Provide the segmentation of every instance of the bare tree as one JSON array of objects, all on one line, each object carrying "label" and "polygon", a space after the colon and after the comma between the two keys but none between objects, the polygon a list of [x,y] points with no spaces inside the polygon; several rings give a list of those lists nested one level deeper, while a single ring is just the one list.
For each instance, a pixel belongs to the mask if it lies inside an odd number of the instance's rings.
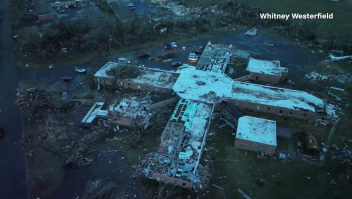
[{"label": "bare tree", "polygon": [[140,124],[138,124],[135,126],[137,133],[137,138],[132,146],[135,146],[140,139],[145,135],[156,130],[157,128],[161,128],[166,124],[168,120],[167,121],[168,116],[167,115],[168,109],[162,108],[155,110],[153,114],[147,119],[147,121]]},{"label": "bare tree", "polygon": [[73,102],[94,102],[94,93],[84,93],[77,95],[70,95],[63,99],[62,93],[66,89],[62,82],[50,83],[50,81],[43,81],[41,82],[36,82],[30,85],[34,87],[26,87],[19,89],[19,93],[17,95],[16,103],[21,110],[23,108],[27,113],[28,119],[32,120],[41,116],[46,115],[54,108],[63,108],[67,105]]},{"label": "bare tree", "polygon": [[62,139],[67,139],[66,130],[62,125],[60,125],[58,121],[54,121],[52,118],[52,116],[49,116],[45,121],[45,123],[41,128],[40,130],[43,130],[45,133],[44,139],[45,141],[54,142],[57,140]]},{"label": "bare tree", "polygon": [[110,75],[114,77],[114,81],[116,85],[118,81],[118,80],[138,77],[141,73],[141,69],[136,66],[135,66],[128,64],[118,64],[117,66],[106,72],[108,76],[109,75]]},{"label": "bare tree", "polygon": [[86,135],[82,138],[75,142],[73,142],[67,155],[66,163],[66,166],[73,167],[73,168],[86,166],[87,165],[92,161],[91,156],[96,153],[97,153],[97,146],[102,140],[103,137],[101,132],[94,132]]}]

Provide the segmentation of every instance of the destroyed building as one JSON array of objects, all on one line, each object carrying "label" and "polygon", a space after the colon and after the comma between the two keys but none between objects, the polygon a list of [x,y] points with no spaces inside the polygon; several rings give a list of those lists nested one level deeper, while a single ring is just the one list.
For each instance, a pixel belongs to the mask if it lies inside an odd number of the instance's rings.
[{"label": "destroyed building", "polygon": [[215,104],[210,104],[192,100],[180,99],[161,136],[161,143],[158,152],[149,154],[146,159],[142,162],[140,166],[145,177],[163,182],[169,184],[173,184],[190,189],[198,190],[204,188],[206,185],[206,176],[200,174],[203,172],[198,170],[199,163],[203,149],[205,145],[206,138],[210,124]]},{"label": "destroyed building", "polygon": [[277,84],[281,81],[286,79],[288,74],[288,69],[280,66],[280,61],[274,60],[265,60],[255,59],[250,57],[247,64],[246,71],[250,72],[249,78],[248,79],[250,80],[267,82],[273,84]]},{"label": "destroyed building", "polygon": [[202,54],[197,63],[196,68],[199,70],[209,71],[219,73],[224,73],[232,55],[230,51],[232,47],[217,44],[213,45],[209,43],[204,49],[204,50]]},{"label": "destroyed building", "polygon": [[244,117],[239,118],[238,123],[234,147],[236,148],[248,150],[256,152],[266,153],[271,155],[275,153],[276,148],[277,144],[276,135],[276,121],[275,121],[247,116],[242,116]]},{"label": "destroyed building", "polygon": [[155,96],[150,96],[148,92],[146,95],[141,95],[127,96],[118,101],[114,104],[109,107],[109,117],[115,122],[120,125],[131,126],[135,124],[147,124],[149,117],[153,114],[156,109],[160,108],[165,107],[178,101],[178,97],[170,93],[166,94],[163,94]]},{"label": "destroyed building", "polygon": [[[232,79],[224,73],[227,63],[231,56],[228,49],[224,48],[213,53],[206,53],[213,48],[209,43],[203,53],[204,59],[196,67],[184,65],[174,72],[145,68],[138,68],[139,72],[137,76],[132,78],[119,78],[109,75],[108,71],[119,66],[117,63],[109,62],[93,76],[98,84],[109,84],[118,87],[157,93],[168,93],[174,96],[168,99],[157,99],[159,108],[180,99],[161,136],[161,141],[158,151],[147,155],[140,165],[141,174],[148,178],[183,187],[196,190],[206,187],[206,177],[201,173],[206,172],[199,163],[208,130],[215,107],[222,102],[240,109],[247,109],[285,116],[300,118],[314,121],[320,117],[324,117],[332,119],[336,117],[334,110],[322,100],[306,92],[237,81]],[[260,151],[270,154],[274,153],[276,146],[276,122],[258,118],[240,117],[237,137],[235,143],[235,147],[255,151]],[[120,124],[130,125],[134,119],[139,118],[141,122],[148,118],[148,113],[152,108],[152,98],[142,100],[129,98],[130,101],[121,101],[111,110],[120,114],[127,121],[119,121]],[[270,67],[261,66],[263,70],[276,71],[280,71],[280,78],[286,77],[288,71],[281,67],[278,62],[273,61]],[[255,67],[248,67],[255,74]],[[207,65],[204,60],[210,61]]]}]

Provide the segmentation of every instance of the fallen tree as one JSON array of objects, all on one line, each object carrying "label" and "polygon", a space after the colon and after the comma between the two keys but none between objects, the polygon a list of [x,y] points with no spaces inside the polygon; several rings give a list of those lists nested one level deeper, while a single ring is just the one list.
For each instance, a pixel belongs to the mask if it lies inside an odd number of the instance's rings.
[{"label": "fallen tree", "polygon": [[125,185],[119,186],[118,180],[114,179],[103,179],[105,180],[100,180],[90,181],[86,184],[83,195],[82,194],[82,199],[121,199],[126,197],[124,197],[125,195],[124,191],[125,187],[129,184],[123,184]]},{"label": "fallen tree", "polygon": [[67,154],[65,165],[66,167],[71,168],[77,168],[86,166],[90,164],[93,160],[93,156],[98,153],[97,146],[98,148],[99,143],[103,140],[103,136],[101,132],[93,132],[86,135],[80,139],[72,143],[69,150]]},{"label": "fallen tree", "polygon": [[88,93],[72,94],[70,95],[64,92],[66,89],[62,82],[50,83],[50,81],[40,81],[32,83],[32,87],[27,87],[19,89],[15,103],[17,104],[20,109],[26,110],[27,116],[29,121],[43,117],[49,115],[51,111],[56,109],[61,110],[68,109],[73,107],[73,102],[94,103],[94,93]]}]

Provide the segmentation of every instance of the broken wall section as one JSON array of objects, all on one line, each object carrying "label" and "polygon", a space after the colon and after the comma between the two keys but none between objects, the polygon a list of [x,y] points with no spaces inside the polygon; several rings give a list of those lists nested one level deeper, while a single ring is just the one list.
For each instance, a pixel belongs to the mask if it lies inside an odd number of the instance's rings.
[{"label": "broken wall section", "polygon": [[176,106],[172,115],[161,136],[161,143],[158,152],[149,154],[140,164],[142,176],[161,181],[165,179],[164,183],[176,183],[175,185],[190,189],[198,190],[205,188],[207,181],[207,176],[199,174],[206,172],[202,170],[198,170],[198,168],[203,168],[199,163],[202,152],[205,145],[206,137],[210,124],[215,105],[191,100],[181,99]]}]

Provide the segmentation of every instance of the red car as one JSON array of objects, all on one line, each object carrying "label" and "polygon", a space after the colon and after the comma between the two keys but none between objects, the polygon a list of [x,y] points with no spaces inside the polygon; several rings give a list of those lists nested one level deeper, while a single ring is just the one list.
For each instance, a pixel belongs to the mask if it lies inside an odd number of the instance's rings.
[{"label": "red car", "polygon": [[3,136],[3,132],[4,133],[3,129],[0,125],[0,140]]},{"label": "red car", "polygon": [[70,77],[64,77],[60,79],[62,80],[60,81],[67,82],[71,81],[74,79]]},{"label": "red car", "polygon": [[139,55],[139,58],[144,58],[152,56],[149,54],[151,53],[146,52],[144,53]]}]

